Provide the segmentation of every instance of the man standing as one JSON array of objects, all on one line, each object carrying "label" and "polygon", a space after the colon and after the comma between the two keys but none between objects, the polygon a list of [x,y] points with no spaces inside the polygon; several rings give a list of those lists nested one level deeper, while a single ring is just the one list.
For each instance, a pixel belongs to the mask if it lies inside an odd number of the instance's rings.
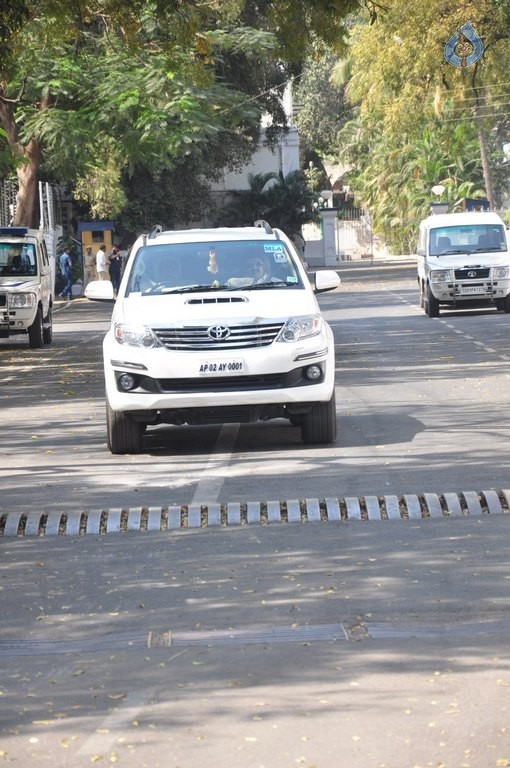
[{"label": "man standing", "polygon": [[63,248],[63,252],[60,257],[60,269],[61,275],[64,281],[64,287],[62,291],[59,295],[60,298],[66,298],[71,301],[72,297],[72,262],[70,254],[70,250],[67,246]]},{"label": "man standing", "polygon": [[108,280],[109,278],[107,263],[106,258],[105,245],[103,242],[100,247],[96,254],[96,267],[98,275],[99,280]]},{"label": "man standing", "polygon": [[116,299],[119,288],[121,279],[122,261],[119,250],[116,246],[113,246],[112,251],[109,257],[109,271],[110,279],[112,283],[114,291],[114,296]]},{"label": "man standing", "polygon": [[91,246],[87,246],[83,258],[83,269],[84,273],[83,282],[83,288],[85,289],[89,282],[96,279],[96,258],[93,253]]}]

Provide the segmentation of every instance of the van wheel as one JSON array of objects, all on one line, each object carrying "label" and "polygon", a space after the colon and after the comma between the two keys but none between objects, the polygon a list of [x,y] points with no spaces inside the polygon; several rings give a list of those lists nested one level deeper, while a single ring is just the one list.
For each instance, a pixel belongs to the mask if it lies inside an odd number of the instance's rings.
[{"label": "van wheel", "polygon": [[301,416],[301,435],[302,439],[305,444],[318,444],[335,443],[337,433],[336,410],[336,401],[334,392],[329,402],[321,402],[314,404],[310,412]]},{"label": "van wheel", "polygon": [[137,454],[141,452],[142,448],[144,428],[143,424],[135,421],[131,415],[121,412],[116,412],[112,410],[107,399],[106,404],[107,436],[107,445],[112,454]]},{"label": "van wheel", "polygon": [[43,340],[44,344],[51,344],[52,340],[52,309],[53,308],[49,307],[47,316],[43,323]]},{"label": "van wheel", "polygon": [[427,296],[425,306],[425,312],[430,318],[434,318],[439,317],[440,311],[439,306],[439,302],[433,295],[429,284],[427,287]]},{"label": "van wheel", "polygon": [[41,348],[44,342],[43,333],[43,324],[42,311],[39,306],[37,310],[36,316],[33,323],[28,330],[29,340],[29,344],[31,348]]}]

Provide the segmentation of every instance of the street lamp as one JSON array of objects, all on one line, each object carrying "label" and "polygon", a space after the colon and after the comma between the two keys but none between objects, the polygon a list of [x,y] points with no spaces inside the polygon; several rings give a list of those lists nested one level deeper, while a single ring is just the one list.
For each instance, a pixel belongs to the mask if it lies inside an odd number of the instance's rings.
[{"label": "street lamp", "polygon": [[332,207],[332,203],[333,193],[331,190],[323,190],[320,192],[320,196],[326,201],[326,207]]},{"label": "street lamp", "polygon": [[447,213],[449,206],[448,202],[441,202],[440,199],[442,195],[445,191],[445,186],[441,184],[437,184],[431,188],[431,192],[438,198],[437,202],[430,203],[430,209],[432,214],[436,214]]},{"label": "street lamp", "polygon": [[431,189],[432,193],[437,196],[440,197],[443,193],[445,190],[445,186],[440,184],[436,185],[434,185]]}]

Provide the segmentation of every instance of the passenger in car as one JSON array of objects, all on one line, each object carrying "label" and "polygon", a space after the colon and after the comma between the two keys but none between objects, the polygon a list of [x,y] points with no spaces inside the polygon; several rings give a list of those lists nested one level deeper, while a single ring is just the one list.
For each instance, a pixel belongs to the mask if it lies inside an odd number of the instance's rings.
[{"label": "passenger in car", "polygon": [[282,282],[279,278],[272,276],[268,261],[266,257],[261,255],[258,255],[250,258],[247,264],[248,273],[252,279],[252,284],[263,284],[271,282]]}]

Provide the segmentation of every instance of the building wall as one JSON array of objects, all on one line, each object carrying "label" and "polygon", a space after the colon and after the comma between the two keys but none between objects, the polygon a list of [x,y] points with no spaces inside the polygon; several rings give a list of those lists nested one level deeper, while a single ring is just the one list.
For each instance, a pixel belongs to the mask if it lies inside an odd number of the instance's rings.
[{"label": "building wall", "polygon": [[265,135],[265,130],[262,130],[258,148],[253,155],[249,163],[238,172],[225,171],[221,180],[211,184],[211,191],[216,192],[243,191],[249,189],[248,176],[273,172],[277,173],[282,172],[285,177],[290,173],[299,170],[299,137],[296,127],[291,127],[283,138],[273,150],[264,145]]}]

